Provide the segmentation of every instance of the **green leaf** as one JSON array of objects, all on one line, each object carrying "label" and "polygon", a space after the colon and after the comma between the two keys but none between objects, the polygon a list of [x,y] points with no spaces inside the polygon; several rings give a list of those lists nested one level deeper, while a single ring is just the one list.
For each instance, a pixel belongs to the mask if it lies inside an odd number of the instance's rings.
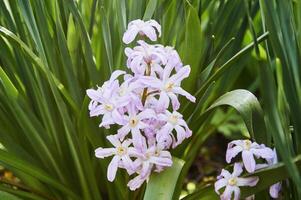
[{"label": "green leaf", "polygon": [[15,99],[18,97],[18,92],[14,85],[13,84],[10,80],[8,76],[7,76],[5,72],[2,68],[1,66],[0,69],[0,82],[3,84],[7,94],[8,94],[10,98]]},{"label": "green leaf", "polygon": [[148,183],[146,189],[144,197],[144,200],[154,200],[152,199],[161,200],[172,200],[173,195],[177,180],[180,173],[184,164],[184,161],[177,158],[173,158],[173,163],[172,167],[168,168],[162,172],[156,174],[152,174]]},{"label": "green leaf", "polygon": [[189,77],[190,78],[183,81],[183,86],[187,91],[192,92],[195,90],[197,77],[200,70],[200,64],[202,52],[202,30],[200,21],[196,10],[192,5],[188,4],[188,8],[189,7],[186,21],[185,40],[184,46],[182,54],[183,54],[183,63],[190,65],[191,69],[191,73],[190,73]]},{"label": "green leaf", "polygon": [[14,195],[10,194],[6,192],[0,191],[0,199],[3,200],[21,200],[21,199]]},{"label": "green leaf", "polygon": [[3,150],[0,150],[0,162],[12,169],[17,169],[40,180],[51,185],[58,190],[62,191],[63,192],[67,195],[69,195],[75,198],[75,200],[79,198],[71,191],[66,187],[41,170],[30,163],[26,162]]},{"label": "green leaf", "polygon": [[255,139],[257,142],[266,144],[267,138],[265,123],[262,109],[256,97],[250,92],[246,90],[238,89],[239,90],[234,90],[223,95],[214,102],[207,110],[207,112],[215,108],[220,106],[227,105],[232,107],[237,110],[243,119],[246,126],[249,132],[251,137]]},{"label": "green leaf", "polygon": [[157,4],[158,0],[150,0],[147,5],[143,18],[144,20],[148,20],[151,19],[155,11]]}]

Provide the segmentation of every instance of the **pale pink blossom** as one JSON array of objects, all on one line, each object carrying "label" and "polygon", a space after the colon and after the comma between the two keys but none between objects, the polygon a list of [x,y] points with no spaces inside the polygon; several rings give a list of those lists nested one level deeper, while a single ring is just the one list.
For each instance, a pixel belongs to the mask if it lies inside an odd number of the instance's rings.
[{"label": "pale pink blossom", "polygon": [[119,88],[119,84],[118,80],[116,80],[119,76],[125,73],[125,72],[118,70],[112,74],[110,80],[105,82],[102,87],[98,87],[98,89],[89,89],[87,90],[87,94],[91,101],[89,105],[90,115],[91,117],[96,116],[98,116],[103,115],[101,124],[100,122],[100,127],[104,127],[109,128],[111,124],[115,124],[115,123],[119,124],[122,123],[122,118],[118,110],[120,108],[127,105],[128,104],[130,99],[121,99],[117,96],[117,92]]},{"label": "pale pink blossom", "polygon": [[149,67],[150,71],[151,69],[150,74],[155,77],[155,72],[162,72],[162,65],[166,64],[167,60],[164,47],[161,45],[152,45],[148,44],[142,40],[138,41],[139,46],[137,46],[132,49],[128,47],[125,49],[125,53],[128,58],[127,61],[127,67],[131,69],[133,73],[143,75]]},{"label": "pale pink blossom", "polygon": [[113,144],[114,148],[104,148],[100,147],[95,150],[95,156],[99,158],[103,158],[111,156],[113,156],[113,157],[108,167],[107,174],[107,176],[108,180],[112,182],[115,178],[118,167],[120,167],[122,161],[122,163],[123,167],[131,169],[133,168],[133,164],[131,159],[130,156],[135,155],[135,150],[133,147],[129,147],[130,143],[131,145],[131,140],[125,140],[121,143],[118,138],[114,135],[109,135],[111,136],[107,136],[107,139]]},{"label": "pale pink blossom", "polygon": [[177,94],[184,96],[189,100],[193,102],[195,102],[195,97],[190,94],[182,88],[180,87],[181,81],[189,76],[190,72],[190,66],[186,66],[181,68],[178,72],[171,76],[170,76],[172,71],[172,67],[166,68],[164,70],[162,79],[160,79],[153,77],[147,77],[141,78],[141,81],[146,85],[150,87],[160,91],[159,96],[158,109],[163,110],[167,109],[171,100],[172,105],[174,110],[176,110],[179,108],[180,104],[178,99]]},{"label": "pale pink blossom", "polygon": [[272,149],[269,148],[264,145],[260,145],[255,142],[251,142],[250,140],[234,140],[228,144],[228,146],[226,154],[226,160],[229,164],[231,162],[232,158],[236,157],[239,153],[242,153],[242,157],[243,163],[245,167],[248,172],[254,172],[256,168],[256,162],[254,156],[257,158],[263,158],[267,160],[272,159],[274,155]]},{"label": "pale pink blossom", "polygon": [[[160,130],[157,135],[157,141],[162,141],[162,136],[165,140],[167,137],[168,136],[165,136],[170,134],[173,139],[174,139],[173,148],[182,143],[184,139],[185,139],[191,136],[192,132],[188,127],[186,123],[183,119],[182,117],[183,117],[179,112],[175,111],[172,112],[172,113],[167,110],[166,110],[164,114],[159,114],[158,117],[159,120],[166,122],[165,124]],[[175,138],[172,134],[173,129],[174,130],[176,131],[176,140]]]},{"label": "pale pink blossom", "polygon": [[[126,44],[128,44],[132,42],[136,37],[139,33],[139,35],[148,37],[151,41],[156,41],[158,36],[159,38],[161,35],[161,27],[159,23],[154,20],[145,21],[138,19],[137,20],[131,21],[128,25],[127,29],[123,36],[123,42]],[[157,37],[157,33],[158,31],[158,35]]]},{"label": "pale pink blossom", "polygon": [[141,146],[141,141],[142,143],[145,139],[141,134],[141,129],[144,129],[148,127],[148,125],[142,121],[145,119],[148,119],[154,117],[155,117],[155,113],[153,110],[149,109],[144,110],[140,112],[132,106],[128,106],[128,115],[123,115],[123,121],[124,121],[123,125],[118,131],[118,136],[122,141],[131,131],[134,146]]},{"label": "pale pink blossom", "polygon": [[259,180],[258,177],[250,177],[246,178],[238,177],[242,174],[243,170],[243,165],[240,163],[235,163],[233,168],[233,172],[232,174],[228,171],[224,169],[223,169],[221,173],[218,177],[218,179],[215,183],[215,189],[216,193],[220,195],[219,189],[226,187],[222,195],[220,196],[221,200],[231,200],[233,196],[233,200],[239,200],[240,198],[240,187],[244,186],[248,186],[252,187],[256,185]]}]

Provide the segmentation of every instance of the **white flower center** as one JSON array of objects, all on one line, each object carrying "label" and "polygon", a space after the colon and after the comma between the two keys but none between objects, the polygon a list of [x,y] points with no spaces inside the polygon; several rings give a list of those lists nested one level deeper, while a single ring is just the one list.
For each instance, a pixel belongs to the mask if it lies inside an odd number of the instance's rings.
[{"label": "white flower center", "polygon": [[246,150],[250,150],[252,142],[249,140],[244,140],[244,149]]},{"label": "white flower center", "polygon": [[169,122],[174,125],[176,125],[178,121],[178,116],[176,115],[171,115],[169,119]]},{"label": "white flower center", "polygon": [[129,121],[129,125],[133,128],[134,126],[135,128],[138,123],[138,119],[136,117],[132,117]]},{"label": "white flower center", "polygon": [[120,88],[120,90],[118,92],[119,96],[124,96],[126,92],[124,88]]},{"label": "white flower center", "polygon": [[237,184],[237,180],[234,176],[232,179],[231,177],[228,181],[228,184],[232,186],[236,185]]},{"label": "white flower center", "polygon": [[124,147],[120,146],[118,147],[117,148],[117,155],[122,156],[125,154],[126,154],[126,149]]},{"label": "white flower center", "polygon": [[114,107],[112,104],[105,104],[104,106],[105,110],[110,111],[112,111]]},{"label": "white flower center", "polygon": [[165,90],[165,91],[169,92],[173,89],[174,83],[167,83],[164,88]]},{"label": "white flower center", "polygon": [[147,152],[146,154],[145,152],[145,157],[142,159],[145,161],[149,160],[151,157],[151,153]]}]

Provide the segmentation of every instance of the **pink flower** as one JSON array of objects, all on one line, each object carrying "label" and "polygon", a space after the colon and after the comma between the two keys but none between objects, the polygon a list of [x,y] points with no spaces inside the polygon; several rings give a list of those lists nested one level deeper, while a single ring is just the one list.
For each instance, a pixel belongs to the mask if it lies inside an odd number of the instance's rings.
[{"label": "pink flower", "polygon": [[186,65],[188,66],[183,67],[175,74],[171,76],[170,75],[173,69],[174,68],[165,66],[167,67],[164,70],[162,80],[154,77],[147,77],[141,78],[141,81],[146,85],[152,88],[156,89],[160,91],[160,95],[158,105],[157,105],[159,110],[164,110],[168,108],[171,98],[172,105],[174,110],[178,109],[180,105],[176,94],[179,94],[186,97],[188,99],[193,102],[195,102],[195,97],[190,94],[186,91],[180,87],[181,81],[189,76],[190,72],[190,66]]},{"label": "pink flower", "polygon": [[147,148],[146,144],[144,145],[143,145],[139,152],[139,149],[138,152],[138,158],[134,161],[134,165],[139,167],[137,169],[142,178],[148,175],[148,171],[153,169],[154,166],[169,167],[172,165],[172,158],[170,152],[161,149],[156,146],[152,146],[148,148]]},{"label": "pink flower", "polygon": [[166,46],[165,49],[166,56],[167,60],[167,64],[165,65],[175,67],[176,71],[179,71],[180,68],[183,67],[183,64],[178,53],[174,48],[170,46]]},{"label": "pink flower", "polygon": [[108,166],[107,175],[108,180],[112,182],[115,178],[118,167],[120,167],[122,161],[122,166],[127,169],[132,169],[133,167],[132,161],[130,157],[136,154],[134,148],[128,146],[131,144],[131,140],[125,140],[125,141],[121,143],[117,138],[115,135],[111,135],[106,138],[112,143],[115,148],[102,148],[100,147],[95,150],[95,156],[99,158],[103,158],[111,156],[113,156],[113,158]]},{"label": "pink flower", "polygon": [[123,122],[124,120],[123,126],[118,130],[118,134],[117,134],[120,139],[123,140],[126,135],[130,132],[131,132],[134,146],[139,147],[145,138],[141,135],[141,131],[139,130],[144,129],[148,127],[148,125],[142,121],[145,119],[148,119],[154,117],[155,117],[155,113],[153,110],[149,109],[144,110],[141,112],[139,114],[137,109],[133,108],[133,106],[128,106],[128,115],[124,115],[123,118]]},{"label": "pink flower", "polygon": [[228,200],[232,199],[232,195],[234,192],[234,200],[239,200],[240,198],[240,188],[238,187],[245,186],[250,186],[252,187],[256,185],[259,180],[258,177],[253,177],[243,178],[239,177],[243,171],[241,163],[235,163],[232,175],[229,171],[223,169],[221,173],[218,177],[218,179],[215,183],[215,189],[216,193],[220,195],[220,194],[219,190],[224,187],[226,188],[221,196],[221,200]]},{"label": "pink flower", "polygon": [[130,189],[130,190],[134,191],[140,187],[141,187],[142,184],[146,181],[147,181],[151,172],[152,171],[147,172],[150,173],[147,176],[143,177],[140,175],[137,176],[130,180],[127,185]]},{"label": "pink flower", "polygon": [[250,140],[234,140],[228,144],[228,146],[226,154],[226,160],[229,164],[231,162],[232,158],[236,157],[241,151],[242,153],[242,159],[245,167],[248,172],[254,172],[256,168],[256,163],[254,157],[255,154],[256,158],[263,158],[267,160],[272,159],[274,155],[272,150],[264,145],[260,145],[255,142],[252,143]]},{"label": "pink flower", "polygon": [[157,135],[157,141],[162,141],[162,136],[165,140],[166,139],[166,135],[170,135],[169,134],[174,138],[174,136],[172,135],[172,131],[175,130],[177,134],[177,141],[174,139],[173,148],[182,143],[184,139],[185,139],[191,136],[192,132],[191,131],[188,127],[186,123],[182,118],[183,117],[179,112],[175,111],[172,112],[172,113],[167,110],[166,110],[164,114],[159,114],[158,117],[159,120],[166,122],[165,124],[160,130]]},{"label": "pink flower", "polygon": [[149,66],[151,70],[150,74],[154,76],[156,71],[157,72],[161,72],[163,70],[161,65],[165,65],[167,61],[167,60],[164,47],[161,45],[150,45],[145,42],[140,40],[141,41],[138,41],[139,46],[134,47],[133,49],[129,48],[125,48],[125,53],[128,58],[127,61],[127,67],[131,69],[133,73],[141,75],[143,75]]},{"label": "pink flower", "polygon": [[124,34],[123,37],[123,42],[126,44],[128,44],[132,42],[138,34],[142,36],[146,36],[152,41],[156,41],[157,39],[157,35],[156,31],[157,31],[159,35],[158,35],[160,38],[161,34],[161,26],[154,20],[150,20],[145,22],[139,19],[132,21],[128,24],[128,28]]},{"label": "pink flower", "polygon": [[111,75],[111,76],[110,80],[105,82],[102,87],[98,87],[98,89],[97,90],[91,89],[86,90],[88,96],[91,100],[90,105],[89,103],[90,116],[96,116],[103,115],[102,121],[100,125],[100,127],[105,126],[103,127],[109,128],[111,124],[118,123],[118,124],[122,123],[122,118],[118,110],[120,108],[127,105],[129,103],[129,99],[121,99],[117,96],[117,92],[119,88],[119,84],[117,78],[121,75],[125,73],[125,72],[118,70]]}]

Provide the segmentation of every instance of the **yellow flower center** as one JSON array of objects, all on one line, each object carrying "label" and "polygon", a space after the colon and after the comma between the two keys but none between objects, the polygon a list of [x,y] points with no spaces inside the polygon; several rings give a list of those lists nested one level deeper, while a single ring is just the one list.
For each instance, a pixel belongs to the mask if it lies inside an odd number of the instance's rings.
[{"label": "yellow flower center", "polygon": [[165,90],[168,92],[172,90],[174,85],[174,83],[167,83],[165,86]]},{"label": "yellow flower center", "polygon": [[129,120],[129,124],[131,127],[135,127],[138,123],[138,119],[134,117]]},{"label": "yellow flower center", "polygon": [[178,120],[178,116],[176,115],[171,115],[169,119],[169,122],[173,124],[177,124]]},{"label": "yellow flower center", "polygon": [[237,179],[235,178],[231,178],[228,180],[228,184],[232,186],[233,186],[237,184]]},{"label": "yellow flower center", "polygon": [[114,107],[113,106],[112,104],[105,104],[104,106],[105,110],[110,111],[112,111]]},{"label": "yellow flower center", "polygon": [[249,140],[244,140],[244,149],[246,150],[250,150],[252,142]]},{"label": "yellow flower center", "polygon": [[126,153],[126,149],[120,146],[121,147],[117,147],[117,154],[120,156],[124,155]]}]

